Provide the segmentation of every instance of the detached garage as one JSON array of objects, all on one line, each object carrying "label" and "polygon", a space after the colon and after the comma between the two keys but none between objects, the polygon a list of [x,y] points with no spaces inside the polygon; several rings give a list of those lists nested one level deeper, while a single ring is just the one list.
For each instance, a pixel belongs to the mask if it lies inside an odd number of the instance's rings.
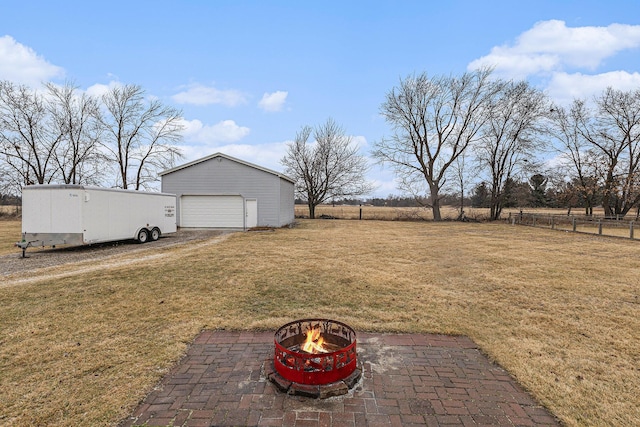
[{"label": "detached garage", "polygon": [[161,172],[162,191],[177,195],[177,219],[179,227],[190,228],[222,228],[245,229],[258,226],[277,227],[288,225],[294,221],[294,183],[292,179],[274,171],[219,153]]}]

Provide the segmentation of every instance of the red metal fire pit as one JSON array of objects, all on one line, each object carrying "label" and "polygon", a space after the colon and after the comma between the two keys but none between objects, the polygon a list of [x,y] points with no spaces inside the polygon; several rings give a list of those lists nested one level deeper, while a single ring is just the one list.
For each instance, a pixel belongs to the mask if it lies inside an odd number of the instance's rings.
[{"label": "red metal fire pit", "polygon": [[[274,369],[284,381],[299,385],[320,386],[337,384],[346,380],[347,387],[351,388],[359,378],[361,371],[357,370],[356,347],[356,333],[352,328],[341,322],[325,319],[303,319],[286,324],[277,330],[275,334],[275,353],[273,363]],[[302,351],[309,331],[315,332],[324,342],[324,352],[310,353]],[[308,390],[313,387],[297,387],[297,389]],[[281,384],[283,381],[275,381]],[[321,389],[318,393],[323,394]]]}]

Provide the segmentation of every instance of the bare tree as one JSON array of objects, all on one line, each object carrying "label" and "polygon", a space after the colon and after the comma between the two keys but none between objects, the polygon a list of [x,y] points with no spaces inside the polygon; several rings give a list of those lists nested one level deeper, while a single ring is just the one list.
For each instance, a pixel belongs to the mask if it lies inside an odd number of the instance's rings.
[{"label": "bare tree", "polygon": [[182,122],[181,112],[173,108],[164,105],[159,101],[145,99],[143,89],[136,85],[126,85],[113,88],[101,98],[105,110],[100,119],[104,130],[104,137],[102,144],[107,154],[107,161],[114,165],[117,171],[115,187],[132,188],[138,190],[157,180],[157,170],[172,167],[178,158],[182,157],[181,151],[175,144],[181,140]]},{"label": "bare tree", "polygon": [[50,183],[55,180],[58,169],[55,160],[55,153],[64,137],[58,128],[52,125],[47,102],[44,96],[24,85],[16,85],[8,81],[0,81],[0,154],[3,158],[8,172],[17,176],[13,180],[25,185]]},{"label": "bare tree", "polygon": [[468,161],[466,153],[462,153],[456,160],[453,169],[455,177],[456,186],[459,191],[459,200],[460,204],[459,207],[459,211],[457,219],[459,221],[467,221],[466,215],[464,211],[465,197],[465,191],[470,183],[470,176],[466,173]]},{"label": "bare tree", "polygon": [[480,167],[489,170],[491,178],[490,185],[490,219],[495,220],[499,219],[505,202],[505,185],[519,171],[524,169],[529,170],[534,166],[532,161],[545,144],[539,137],[541,133],[541,121],[548,113],[549,109],[547,100],[542,92],[532,87],[526,82],[511,82],[497,81],[496,86],[497,90],[492,97],[487,100],[487,106],[488,118],[481,132],[481,136],[474,148]]},{"label": "bare tree", "polygon": [[603,206],[606,216],[623,216],[640,203],[640,188],[639,184],[640,164],[640,89],[633,91],[621,91],[608,88],[600,96],[595,99],[595,109],[589,109],[583,104],[581,109],[576,112],[580,134],[591,146],[599,158],[598,165],[602,170],[603,186]]},{"label": "bare tree", "polygon": [[22,179],[24,174],[20,173],[17,173],[15,169],[8,163],[2,159],[0,159],[0,194],[9,195],[20,195],[24,183]]},{"label": "bare tree", "polygon": [[[586,113],[584,102],[580,100],[575,100],[569,110],[559,106],[553,106],[550,116],[551,120],[550,133],[560,144],[560,155],[567,167],[566,176],[570,179],[566,187],[573,189],[577,192],[577,196],[583,201],[585,208],[585,215],[590,216],[593,212],[600,186],[597,176],[598,164],[597,157],[589,143],[583,137],[580,131],[580,125]],[[569,202],[575,199],[568,197]],[[570,213],[570,206],[567,207]]]},{"label": "bare tree", "polygon": [[79,94],[76,87],[68,83],[61,87],[48,83],[47,86],[49,94],[49,108],[52,119],[52,125],[62,137],[62,141],[54,152],[54,160],[57,164],[62,182],[69,184],[97,184],[104,178],[100,166],[100,157],[97,148],[98,142],[102,132],[99,121],[98,106],[97,100],[85,93]]},{"label": "bare tree", "polygon": [[544,175],[546,176],[549,186],[547,190],[547,197],[551,207],[566,208],[568,217],[571,213],[572,209],[579,204],[579,190],[575,185],[574,181],[567,179],[567,175],[563,169],[563,168],[554,167],[546,170]]},{"label": "bare tree", "polygon": [[[281,159],[281,163],[286,169],[285,173],[295,179],[297,195],[307,201],[310,218],[315,218],[315,210],[316,206],[331,198],[349,197],[363,195],[372,191],[372,185],[366,181],[365,176],[368,169],[366,159],[358,154],[359,147],[353,141],[351,137],[346,135],[345,130],[329,118],[324,124],[313,129],[309,126],[305,126],[297,133],[294,141],[288,145],[287,154]],[[309,140],[312,135],[316,142],[311,143]]]},{"label": "bare tree", "polygon": [[434,220],[441,220],[440,203],[440,191],[445,186],[450,167],[463,152],[473,143],[478,140],[480,131],[487,119],[486,103],[495,91],[495,84],[490,81],[491,69],[484,69],[467,73],[459,77],[440,77],[431,79],[424,73],[420,75],[407,77],[398,86],[387,93],[385,102],[381,105],[381,113],[394,129],[393,137],[376,142],[373,154],[380,162],[391,164],[400,182],[401,189],[412,194],[417,198],[426,185],[430,193]]}]

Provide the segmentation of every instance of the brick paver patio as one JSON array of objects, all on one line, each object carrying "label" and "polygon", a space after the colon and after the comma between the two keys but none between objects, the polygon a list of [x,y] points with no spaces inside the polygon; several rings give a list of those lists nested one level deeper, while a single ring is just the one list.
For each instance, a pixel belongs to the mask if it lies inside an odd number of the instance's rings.
[{"label": "brick paver patio", "polygon": [[489,362],[469,338],[419,334],[403,335],[358,333],[358,360],[362,362],[363,374],[361,382],[347,395],[325,399],[314,399],[283,394],[265,378],[265,366],[273,356],[273,333],[205,331],[196,338],[185,357],[121,426],[319,426],[425,426],[458,425],[559,426],[558,421],[519,387],[503,369]]}]

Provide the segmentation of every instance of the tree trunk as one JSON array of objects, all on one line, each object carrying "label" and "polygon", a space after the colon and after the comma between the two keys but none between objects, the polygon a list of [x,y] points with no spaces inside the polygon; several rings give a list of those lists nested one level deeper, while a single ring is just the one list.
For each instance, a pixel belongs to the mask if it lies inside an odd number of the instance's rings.
[{"label": "tree trunk", "polygon": [[593,209],[591,205],[590,204],[586,204],[588,205],[585,208],[585,215],[588,216],[592,216],[593,214]]},{"label": "tree trunk", "polygon": [[500,219],[503,207],[502,208],[502,204],[498,204],[495,209],[494,216],[492,219],[496,221]]},{"label": "tree trunk", "polygon": [[459,221],[465,221],[466,219],[464,209],[464,190],[461,190],[460,205],[460,210],[458,218]]},{"label": "tree trunk", "polygon": [[430,190],[432,202],[432,209],[433,217],[434,221],[440,221],[442,220],[440,208],[439,189],[437,186],[430,186]]},{"label": "tree trunk", "polygon": [[437,199],[433,201],[432,209],[434,222],[435,221],[440,221],[442,220],[440,208],[440,201]]},{"label": "tree trunk", "polygon": [[498,219],[501,213],[502,207],[501,199],[502,195],[500,194],[496,194],[492,192],[490,203],[490,220],[494,221]]},{"label": "tree trunk", "polygon": [[315,209],[316,205],[310,202],[308,203],[309,211],[309,218],[311,219],[315,219]]}]

